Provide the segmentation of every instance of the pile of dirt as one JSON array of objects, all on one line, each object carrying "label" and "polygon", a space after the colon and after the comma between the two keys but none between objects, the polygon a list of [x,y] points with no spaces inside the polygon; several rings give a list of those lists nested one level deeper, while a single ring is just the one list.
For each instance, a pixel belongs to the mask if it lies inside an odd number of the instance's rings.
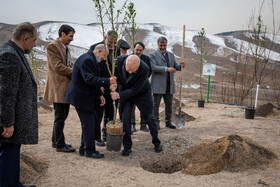
[{"label": "pile of dirt", "polygon": [[155,173],[165,173],[169,174],[180,171],[182,170],[181,159],[182,159],[180,155],[171,153],[167,153],[169,154],[158,154],[158,156],[156,157],[152,157],[148,159],[144,159],[141,161],[140,162],[140,166],[145,170]]},{"label": "pile of dirt", "polygon": [[[174,120],[173,117],[174,115],[179,113],[179,101],[178,99],[174,97],[172,103],[172,114],[171,118],[172,122]],[[181,111],[182,115],[185,115],[186,117],[186,122],[188,122],[196,120],[196,118],[186,113],[182,110]],[[165,121],[165,110],[164,110],[160,112],[159,115],[160,121]],[[182,109],[186,106],[183,102],[181,107]]]},{"label": "pile of dirt", "polygon": [[30,157],[24,154],[21,154],[20,167],[21,167],[20,172],[20,177],[21,177],[20,181],[24,184],[34,184],[37,179],[42,176],[43,176],[48,166],[46,162],[42,160],[36,158]]},{"label": "pile of dirt", "polygon": [[257,107],[256,110],[255,114],[256,116],[260,116],[265,117],[269,115],[275,115],[279,114],[279,112],[277,108],[272,104],[270,103],[268,103]]},{"label": "pile of dirt", "polygon": [[182,172],[186,174],[195,175],[206,175],[216,173],[224,170],[227,171],[236,172],[241,171],[252,168],[256,168],[262,165],[268,164],[278,157],[272,152],[254,142],[248,138],[237,135],[229,135],[213,142],[208,143],[204,143],[196,146],[191,147],[187,152],[182,155],[182,164],[183,168]]}]

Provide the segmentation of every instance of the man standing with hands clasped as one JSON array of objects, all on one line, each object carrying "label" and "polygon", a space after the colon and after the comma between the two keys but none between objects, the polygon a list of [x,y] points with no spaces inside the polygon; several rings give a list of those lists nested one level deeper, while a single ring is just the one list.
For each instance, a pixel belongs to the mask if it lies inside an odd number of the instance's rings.
[{"label": "man standing with hands clasped", "polygon": [[181,62],[179,66],[175,60],[174,54],[166,50],[167,46],[167,39],[164,37],[159,37],[157,41],[158,46],[158,50],[155,51],[150,54],[151,65],[152,69],[152,76],[151,80],[152,90],[154,101],[154,114],[156,118],[156,122],[158,129],[160,129],[159,112],[159,107],[162,96],[165,104],[165,123],[167,128],[176,129],[176,126],[172,124],[171,120],[172,110],[172,105],[173,95],[175,92],[174,74],[175,74],[177,70],[180,71],[182,66],[184,68],[185,63]]}]

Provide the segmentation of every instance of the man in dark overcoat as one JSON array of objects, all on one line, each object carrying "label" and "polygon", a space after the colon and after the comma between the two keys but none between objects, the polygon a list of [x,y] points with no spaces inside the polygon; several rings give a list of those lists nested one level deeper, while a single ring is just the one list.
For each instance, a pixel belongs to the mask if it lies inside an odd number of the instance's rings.
[{"label": "man in dark overcoat", "polygon": [[105,105],[105,99],[102,94],[100,87],[102,86],[106,86],[110,87],[110,84],[116,83],[116,77],[104,78],[100,78],[100,71],[98,63],[106,58],[108,54],[108,48],[103,44],[97,45],[93,51],[89,51],[78,58],[75,63],[73,70],[71,83],[69,88],[65,96],[65,100],[69,103],[75,107],[81,122],[82,132],[81,145],[79,150],[80,156],[84,156],[92,158],[103,158],[104,155],[95,150],[95,130],[96,126],[95,99],[97,96],[101,101],[101,105]]},{"label": "man in dark overcoat", "polygon": [[37,85],[27,60],[24,54],[28,54],[35,45],[35,42],[37,38],[36,30],[34,26],[27,22],[19,24],[15,29],[12,38],[12,39],[0,46],[0,135],[0,187],[17,186],[23,186],[20,182],[20,154],[21,144],[38,144],[38,123],[37,100]]}]

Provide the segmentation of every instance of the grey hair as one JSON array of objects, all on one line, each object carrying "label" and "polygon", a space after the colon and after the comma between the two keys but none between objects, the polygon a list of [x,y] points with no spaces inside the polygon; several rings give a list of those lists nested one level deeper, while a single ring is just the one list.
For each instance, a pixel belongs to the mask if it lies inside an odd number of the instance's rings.
[{"label": "grey hair", "polygon": [[162,36],[163,37],[159,37],[157,41],[157,43],[163,43],[167,42],[167,39],[166,38]]},{"label": "grey hair", "polygon": [[95,46],[94,51],[97,50],[95,51],[99,50],[106,51],[104,50],[109,51],[108,47],[104,44],[97,44],[99,45]]}]

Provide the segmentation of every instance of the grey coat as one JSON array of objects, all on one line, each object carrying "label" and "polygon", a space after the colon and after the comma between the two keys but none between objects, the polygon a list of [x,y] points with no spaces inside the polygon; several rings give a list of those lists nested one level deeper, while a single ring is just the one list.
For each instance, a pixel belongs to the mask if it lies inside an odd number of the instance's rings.
[{"label": "grey coat", "polygon": [[3,138],[0,134],[0,144],[5,142],[9,143],[22,144],[34,144],[38,143],[38,124],[37,101],[37,86],[31,70],[29,65],[24,55],[24,51],[11,40],[0,46],[0,133],[4,132],[2,127],[9,127],[14,125],[14,133],[12,137],[8,138]]},{"label": "grey coat", "polygon": [[[167,73],[166,70],[167,64],[165,58],[159,49],[151,53],[150,54],[150,59],[152,71],[151,83],[152,89],[152,93],[155,94],[166,94]],[[175,59],[174,54],[168,51],[167,52],[169,60],[170,67],[172,67],[179,71],[181,70],[181,66],[176,63]],[[175,92],[174,74],[172,73],[170,73],[170,94],[174,94]]]}]

